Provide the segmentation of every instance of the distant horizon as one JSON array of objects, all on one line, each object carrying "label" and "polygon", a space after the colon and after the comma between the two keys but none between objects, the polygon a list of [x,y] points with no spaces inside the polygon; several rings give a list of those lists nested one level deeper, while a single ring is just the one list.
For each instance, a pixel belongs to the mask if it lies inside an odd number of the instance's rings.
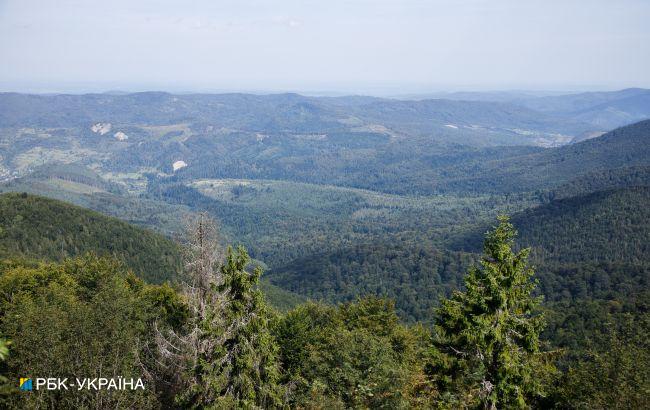
[{"label": "distant horizon", "polygon": [[538,88],[530,87],[495,88],[489,87],[451,87],[429,88],[423,87],[419,90],[409,87],[374,87],[351,89],[337,88],[332,89],[282,88],[278,89],[272,88],[265,89],[245,88],[181,88],[148,87],[142,86],[97,88],[93,87],[55,87],[29,86],[17,87],[5,86],[0,83],[0,93],[12,93],[38,95],[66,95],[109,94],[165,93],[176,95],[209,94],[239,94],[262,95],[295,94],[313,97],[333,97],[362,96],[382,98],[408,99],[431,96],[435,98],[442,98],[446,95],[452,96],[456,94],[472,93],[481,94],[501,93],[506,94],[528,94],[533,97],[576,94],[594,92],[613,92],[631,89],[637,89],[650,90],[650,86],[631,85],[623,87],[605,86],[542,87]]}]

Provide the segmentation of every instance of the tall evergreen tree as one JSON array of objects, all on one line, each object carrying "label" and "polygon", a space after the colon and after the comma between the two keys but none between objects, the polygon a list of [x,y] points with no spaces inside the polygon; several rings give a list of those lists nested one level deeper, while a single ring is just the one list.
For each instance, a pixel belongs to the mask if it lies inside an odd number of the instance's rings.
[{"label": "tall evergreen tree", "polygon": [[437,311],[435,345],[435,358],[429,372],[437,383],[440,390],[448,392],[444,397],[456,405],[489,409],[504,408],[525,408],[544,395],[544,381],[553,371],[552,365],[546,363],[548,355],[540,352],[539,335],[544,325],[543,316],[533,313],[541,299],[532,296],[535,284],[532,278],[534,271],[527,266],[528,248],[515,253],[513,248],[516,231],[506,216],[501,216],[497,227],[486,234],[483,257],[479,267],[471,268],[465,280],[466,291],[456,291],[450,299],[444,300]]},{"label": "tall evergreen tree", "polygon": [[240,246],[236,250],[228,249],[225,263],[221,267],[223,282],[218,288],[225,298],[225,328],[221,329],[223,342],[219,347],[218,359],[212,363],[201,363],[213,376],[211,384],[219,393],[218,403],[223,406],[242,408],[260,407],[265,408],[277,407],[280,403],[281,397],[279,385],[278,349],[269,329],[269,316],[261,292],[257,287],[262,271],[258,266],[251,273],[246,269],[251,260],[244,248]]},{"label": "tall evergreen tree", "polygon": [[247,270],[251,258],[243,247],[228,249],[224,260],[221,256],[215,223],[206,214],[201,214],[196,220],[189,222],[188,233],[186,273],[189,280],[184,291],[192,316],[188,330],[185,334],[178,334],[172,331],[158,334],[158,343],[161,354],[169,363],[168,370],[175,370],[183,374],[181,393],[177,398],[178,405],[188,408],[272,408],[280,405],[279,368],[277,357],[277,346],[269,330],[269,314],[258,286],[261,269]]},{"label": "tall evergreen tree", "polygon": [[156,337],[160,359],[161,369],[156,369],[159,374],[164,376],[179,394],[176,398],[179,405],[186,407],[202,408],[216,401],[220,393],[210,384],[213,376],[208,366],[216,362],[224,339],[225,315],[225,298],[219,288],[223,282],[220,267],[222,260],[218,234],[215,222],[203,212],[194,219],[188,220],[186,228],[185,259],[185,269],[186,281],[184,285],[183,293],[189,309],[188,325],[179,332],[169,329],[158,331]]}]

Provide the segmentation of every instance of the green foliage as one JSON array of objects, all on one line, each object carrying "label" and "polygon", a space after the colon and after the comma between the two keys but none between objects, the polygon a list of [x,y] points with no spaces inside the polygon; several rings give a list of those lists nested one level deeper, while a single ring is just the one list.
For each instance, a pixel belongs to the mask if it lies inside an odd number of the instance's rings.
[{"label": "green foliage", "polygon": [[300,408],[405,408],[427,402],[426,387],[421,364],[427,334],[420,327],[410,328],[400,325],[392,302],[370,297],[335,307],[313,303],[302,305],[289,312],[276,323],[274,332],[279,344],[284,372],[283,382],[289,386],[291,405]]},{"label": "green foliage", "polygon": [[[180,399],[181,404],[197,408],[209,407],[222,408],[249,408],[253,407],[272,408],[280,405],[282,397],[278,383],[279,373],[277,358],[277,347],[269,329],[269,316],[261,292],[256,288],[262,271],[258,266],[251,273],[245,269],[251,260],[242,246],[236,250],[228,249],[225,263],[221,267],[223,282],[219,284],[211,284],[213,290],[224,296],[222,306],[208,306],[208,312],[205,319],[198,323],[202,337],[216,340],[211,349],[198,358],[198,363],[192,371],[197,381],[191,387],[190,391],[182,395]],[[215,321],[214,315],[222,315],[222,320]]]},{"label": "green foliage", "polygon": [[[519,243],[531,248],[530,258],[536,266],[536,274],[539,281],[539,292],[545,295],[547,302],[564,302],[562,310],[566,310],[566,306],[587,300],[630,300],[635,293],[650,289],[650,248],[646,239],[650,234],[650,215],[647,204],[650,200],[650,188],[646,186],[632,186],[557,199],[515,214],[512,219],[519,232]],[[481,236],[477,228],[471,236],[465,236],[465,246],[455,246],[469,251],[477,249]]]},{"label": "green foliage", "polygon": [[477,161],[470,164],[460,162],[446,169],[441,183],[438,189],[445,192],[491,192],[503,194],[544,189],[551,189],[579,177],[608,169],[637,166],[642,167],[649,165],[650,149],[648,142],[650,135],[650,119],[616,129],[600,137],[581,142],[552,149],[481,162]]},{"label": "green foliage", "polygon": [[579,196],[588,194],[599,191],[604,191],[637,186],[650,186],[650,166],[638,166],[636,167],[624,167],[594,171],[573,179],[570,181],[552,190],[549,195],[550,199],[560,199],[575,196]]},{"label": "green foliage", "polygon": [[571,366],[559,385],[559,400],[571,408],[580,409],[638,409],[647,408],[649,403],[650,384],[650,317],[648,311],[641,314],[626,314],[609,316],[606,324],[607,330],[602,333],[595,333],[596,338],[592,340],[583,352]]},{"label": "green foliage", "polygon": [[[181,156],[188,166],[165,179],[171,182],[188,182],[206,178],[269,179],[345,186],[399,194],[419,195],[441,193],[506,193],[548,189],[585,173],[626,166],[648,166],[648,151],[642,137],[647,137],[647,120],[621,129],[602,137],[548,150],[523,145],[567,143],[567,136],[594,130],[594,126],[573,121],[566,121],[521,107],[490,102],[431,100],[417,101],[306,97],[295,95],[192,95],[174,96],[162,93],[141,93],[122,96],[49,96],[0,95],[0,101],[6,101],[1,111],[0,142],[4,143],[3,163],[15,167],[19,175],[26,168],[54,162],[69,162],[68,153],[82,165],[96,167],[107,178],[141,192],[146,181],[144,174],[172,174],[171,164]],[[107,135],[94,134],[88,127],[99,118],[112,118],[114,131]],[[61,180],[94,184],[99,189],[113,189],[77,173],[63,173]],[[117,142],[111,134],[119,129],[129,134],[129,141]]]},{"label": "green foliage", "polygon": [[650,209],[647,205],[650,201],[650,186],[639,186],[596,192],[552,201],[547,204],[526,210],[513,217],[513,223],[518,227],[522,243],[532,247],[535,258],[546,262],[555,261],[563,263],[592,262],[629,263],[638,264],[650,261],[650,246],[644,239],[650,237]]},{"label": "green foliage", "polygon": [[9,347],[11,342],[3,338],[0,338],[0,405],[6,405],[5,400],[6,396],[10,393],[12,389],[8,382],[8,379],[4,376],[5,370],[5,366],[4,362],[6,361],[9,354]]},{"label": "green foliage", "polygon": [[242,246],[235,251],[229,248],[225,263],[221,269],[224,281],[219,290],[226,294],[226,321],[234,324],[234,328],[226,331],[227,335],[224,354],[227,365],[220,368],[219,373],[226,376],[225,383],[219,387],[221,391],[231,395],[238,405],[248,406],[254,404],[264,407],[272,407],[279,404],[280,396],[276,385],[279,371],[276,359],[277,347],[268,329],[269,321],[267,310],[261,292],[255,288],[262,273],[259,267],[255,268],[252,273],[245,270],[251,259]]},{"label": "green foliage", "polygon": [[[146,388],[133,391],[82,390],[71,392],[63,391],[34,391],[30,394],[15,394],[8,399],[11,408],[86,408],[127,406],[142,408],[156,408],[158,392],[142,372],[143,358],[147,343],[153,337],[150,324],[156,320],[162,326],[174,326],[184,315],[184,308],[177,296],[168,289],[146,284],[128,272],[118,261],[88,255],[80,258],[67,260],[60,264],[44,264],[37,267],[14,267],[1,273],[0,281],[0,332],[12,339],[11,355],[7,359],[8,376],[12,381],[24,376],[35,377],[87,378],[108,377],[143,378]],[[157,294],[168,294],[167,298],[152,297]]]},{"label": "green foliage", "polygon": [[544,364],[544,355],[540,352],[539,335],[544,325],[543,316],[533,314],[540,300],[531,296],[535,285],[531,280],[533,272],[527,265],[528,249],[513,252],[514,239],[516,232],[506,217],[500,217],[498,226],[486,235],[483,257],[479,268],[471,268],[465,282],[466,291],[456,291],[451,299],[445,300],[437,311],[434,359],[429,372],[442,391],[448,390],[451,397],[444,397],[457,405],[474,406],[482,402],[486,408],[524,408],[533,404],[535,400],[545,394],[544,382],[552,367]]},{"label": "green foliage", "polygon": [[[543,407],[643,407],[647,391],[647,293],[650,275],[648,252],[648,170],[650,121],[643,121],[590,140],[555,148],[507,145],[557,141],[557,132],[580,135],[582,124],[562,122],[509,105],[440,101],[394,101],[360,97],[325,99],[296,96],[171,96],[161,92],[124,96],[0,96],[7,104],[0,114],[3,164],[14,179],[1,189],[44,193],[169,233],[176,230],[186,210],[205,210],[221,220],[225,237],[245,243],[254,258],[271,267],[269,282],[256,284],[258,272],[247,272],[242,252],[233,252],[226,283],[211,289],[228,303],[211,306],[213,318],[197,321],[172,286],[148,286],[118,269],[91,260],[39,266],[26,258],[57,261],[89,251],[116,257],[151,283],[173,278],[180,266],[176,246],[158,236],[85,211],[27,195],[0,196],[0,258],[3,291],[0,332],[15,342],[5,365],[14,377],[34,362],[39,370],[90,373],[110,355],[122,357],[103,368],[126,373],[155,368],[156,355],[152,322],[189,334],[201,325],[206,343],[214,346],[194,369],[202,383],[185,398],[222,407],[291,405],[308,408],[367,407],[417,407],[478,405],[482,400],[513,408],[524,405]],[[463,288],[460,275],[477,256],[458,248],[478,252],[485,225],[499,212],[513,213],[524,246],[529,246],[540,286],[532,290],[525,252],[510,252],[508,228],[493,233],[481,267],[470,271],[465,290],[444,303],[437,316],[429,314],[441,296]],[[541,317],[535,315],[533,294],[545,294],[548,326],[542,337],[567,351],[557,365],[568,372],[551,395],[549,356],[540,352]],[[173,374],[151,372],[150,391],[134,397],[133,407],[158,407],[180,392]],[[331,302],[347,302],[365,294],[395,298],[395,307],[373,298],[334,308],[318,304],[299,305],[285,315],[266,312],[257,287],[284,310],[303,301],[286,290]],[[430,319],[438,324],[432,358],[425,377],[422,328],[399,325],[397,317],[408,322]],[[105,117],[130,136],[127,142],[90,132],[89,123]],[[99,397],[53,397],[51,405],[96,405]],[[46,166],[26,175],[35,165],[64,159],[75,164]],[[189,166],[172,174],[171,162],[182,158]],[[88,344],[73,361],[78,343]],[[35,344],[33,356],[24,346]],[[36,319],[52,322],[49,329]]]},{"label": "green foliage", "polygon": [[224,235],[245,245],[255,259],[260,260],[275,269],[280,269],[294,260],[316,258],[325,253],[348,252],[347,248],[381,246],[426,248],[430,243],[438,247],[451,234],[459,235],[479,221],[490,221],[497,210],[510,212],[540,203],[536,195],[526,194],[504,197],[488,195],[450,195],[423,197],[401,196],[341,187],[268,180],[246,180],[247,193],[238,198],[234,197],[228,187],[241,181],[220,179],[192,182],[191,186],[152,179],[147,185],[152,198],[179,206],[184,205],[193,210],[207,212],[219,221]]},{"label": "green foliage", "polygon": [[178,246],[161,235],[130,225],[114,218],[107,217],[98,213],[57,201],[27,194],[2,194],[0,198],[0,257],[22,257],[57,261],[91,252],[103,255],[110,255],[121,260],[142,277],[153,283],[158,283],[175,278],[180,273],[180,254]]},{"label": "green foliage", "polygon": [[281,312],[285,312],[308,300],[302,296],[279,287],[272,284],[262,278],[259,283],[259,288],[269,305]]},{"label": "green foliage", "polygon": [[449,294],[461,285],[461,272],[471,264],[472,255],[460,252],[448,252],[421,246],[398,245],[393,243],[376,242],[372,244],[349,247],[332,252],[307,256],[293,261],[289,264],[269,272],[269,279],[272,283],[296,293],[306,295],[313,299],[322,299],[333,302],[344,302],[366,295],[372,295],[390,298],[396,301],[397,312],[403,320],[413,322],[427,318],[440,298]]}]

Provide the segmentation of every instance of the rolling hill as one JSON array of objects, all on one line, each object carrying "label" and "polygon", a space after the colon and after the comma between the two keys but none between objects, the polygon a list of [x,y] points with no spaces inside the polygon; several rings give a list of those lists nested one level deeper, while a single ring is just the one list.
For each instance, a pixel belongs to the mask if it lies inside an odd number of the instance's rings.
[{"label": "rolling hill", "polygon": [[472,126],[477,129],[515,129],[554,132],[568,132],[574,129],[583,130],[586,124],[557,119],[521,106],[502,103],[437,99],[415,101],[360,97],[309,97],[296,94],[255,95],[251,94],[194,94],[176,95],[160,92],[145,92],[123,95],[101,94],[71,95],[31,95],[12,93],[0,93],[0,122],[5,127],[19,127],[32,126],[56,128],[85,127],[89,124],[108,123],[123,125],[161,125],[184,124],[211,125],[215,128],[228,128],[252,132],[330,132],[386,121],[404,131],[412,130],[421,133],[428,131],[441,132],[445,123]]},{"label": "rolling hill", "polygon": [[42,259],[56,261],[90,252],[115,256],[149,282],[158,283],[177,278],[181,268],[180,252],[177,245],[163,236],[128,224],[120,220],[102,215],[96,212],[47,198],[25,194],[10,193],[0,195],[0,257],[11,258]]},{"label": "rolling hill", "polygon": [[[536,276],[540,282],[540,292],[550,301],[568,300],[610,299],[650,290],[650,247],[647,240],[650,236],[650,186],[592,192],[584,195],[554,200],[546,204],[517,213],[511,219],[518,231],[517,246],[532,248],[532,262],[536,269]],[[474,230],[470,236],[447,246],[453,250],[437,249],[430,246],[420,246],[407,242],[375,242],[307,255],[270,271],[269,278],[272,283],[308,297],[330,301],[346,301],[364,294],[373,294],[395,299],[398,313],[406,320],[427,320],[440,298],[461,285],[461,280],[471,262],[476,262],[482,246],[483,235],[492,224],[486,224]]]},{"label": "rolling hill", "polygon": [[[597,279],[642,277],[647,250],[637,242],[623,241],[627,234],[637,238],[647,234],[643,220],[625,217],[628,212],[645,218],[645,213],[632,208],[648,202],[642,187],[647,186],[650,152],[650,120],[642,121],[578,143],[551,148],[521,145],[500,146],[490,137],[509,138],[529,127],[543,133],[557,132],[549,117],[509,104],[438,100],[402,101],[364,97],[315,98],[295,95],[255,96],[241,94],[176,96],[162,93],[147,93],[130,95],[58,96],[2,96],[20,101],[26,112],[13,109],[0,114],[13,126],[3,128],[3,164],[19,167],[19,178],[12,177],[0,189],[38,193],[62,199],[168,233],[177,232],[184,213],[205,210],[220,220],[227,241],[246,245],[254,257],[269,266],[271,283],[308,297],[340,302],[368,293],[395,297],[400,314],[409,321],[424,318],[440,297],[456,287],[470,260],[475,260],[483,233],[498,213],[509,212],[522,233],[522,243],[533,245],[543,287],[555,296],[570,292],[577,282],[564,280],[591,272]],[[40,127],[63,126],[67,110],[81,110],[75,126],[59,128],[25,128],[41,113]],[[61,241],[56,235],[43,248],[55,254]],[[613,240],[624,242],[625,248],[607,250],[606,245]],[[187,166],[172,170],[172,162],[182,160]],[[30,247],[7,252],[29,254]],[[579,294],[595,295],[597,290],[590,288]],[[119,250],[132,245],[121,243],[111,246]],[[542,235],[556,231],[557,241]],[[62,254],[78,252],[64,246]],[[44,112],[53,106],[56,115]]]},{"label": "rolling hill", "polygon": [[552,201],[547,204],[529,209],[514,216],[513,220],[519,229],[522,246],[531,246],[538,255],[541,260],[550,259],[560,262],[578,262],[582,261],[605,262],[646,263],[650,260],[650,206],[650,186],[639,186],[596,192]]},{"label": "rolling hill", "polygon": [[[180,95],[150,92],[122,95],[101,94],[44,96],[0,93],[0,179],[7,180],[28,176],[41,169],[66,164],[88,169],[107,182],[98,188],[142,194],[152,179],[189,183],[198,179],[268,179],[359,188],[397,194],[422,195],[451,192],[497,192],[545,189],[568,180],[580,173],[623,166],[648,165],[636,148],[617,142],[619,152],[597,145],[610,142],[607,136],[566,146],[584,134],[602,130],[572,117],[563,119],[510,103],[444,100],[405,101],[367,97],[308,97],[297,95],[200,94]],[[626,98],[643,98],[640,92]],[[578,165],[587,160],[584,170]]]},{"label": "rolling hill", "polygon": [[581,122],[587,122],[604,130],[611,129],[649,118],[650,118],[650,90],[637,88],[631,88],[618,91],[604,92],[589,92],[585,93],[520,99],[518,103],[531,109],[564,118],[571,118]]},{"label": "rolling hill", "polygon": [[[109,217],[94,211],[49,198],[23,193],[0,193],[0,259],[7,259],[57,261],[91,252],[100,255],[110,255],[122,261],[139,276],[150,283],[174,282],[178,280],[181,272],[181,249],[177,244],[166,237],[148,230],[131,225],[117,218]],[[274,286],[265,279],[259,284],[269,303],[278,309],[285,310],[304,301],[304,297]]]},{"label": "rolling hill", "polygon": [[600,137],[561,147],[538,151],[522,155],[482,162],[478,161],[456,165],[444,170],[439,189],[456,191],[500,192],[500,193],[546,189],[555,187],[586,174],[619,168],[650,165],[650,119],[616,129]]}]

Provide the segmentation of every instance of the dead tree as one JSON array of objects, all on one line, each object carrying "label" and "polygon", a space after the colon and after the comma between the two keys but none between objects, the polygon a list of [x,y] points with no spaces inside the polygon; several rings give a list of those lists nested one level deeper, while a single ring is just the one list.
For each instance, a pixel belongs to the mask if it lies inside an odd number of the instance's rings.
[{"label": "dead tree", "polygon": [[184,251],[184,273],[183,294],[190,312],[190,320],[186,329],[180,332],[169,329],[161,329],[155,324],[155,338],[157,349],[157,366],[160,372],[173,377],[172,383],[176,385],[176,390],[187,390],[194,384],[202,382],[195,377],[184,378],[181,376],[191,374],[191,370],[195,368],[200,358],[206,358],[222,340],[214,335],[206,335],[206,329],[225,328],[224,317],[221,313],[226,302],[225,295],[218,290],[224,279],[219,269],[223,261],[224,253],[220,245],[216,223],[205,212],[187,220],[183,247]]}]

